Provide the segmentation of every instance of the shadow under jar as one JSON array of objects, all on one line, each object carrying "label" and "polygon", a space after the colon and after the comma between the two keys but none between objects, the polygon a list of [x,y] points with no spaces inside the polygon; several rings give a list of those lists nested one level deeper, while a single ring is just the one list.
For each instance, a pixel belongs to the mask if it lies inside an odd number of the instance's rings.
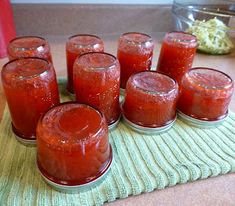
[{"label": "shadow under jar", "polygon": [[68,102],[52,108],[40,118],[37,128],[37,165],[45,181],[58,190],[68,192],[76,192],[85,190],[95,186],[101,182],[105,177],[110,168],[112,161],[112,149],[109,143],[108,136],[108,127],[104,116],[98,111],[89,106],[72,102]]},{"label": "shadow under jar", "polygon": [[7,49],[9,61],[10,60],[26,57],[36,57],[45,59],[52,63],[52,58],[50,50],[50,47],[48,43],[44,38],[35,36],[21,36],[23,37],[18,37],[10,41],[10,42]]},{"label": "shadow under jar", "polygon": [[67,80],[68,78],[67,85],[67,89],[70,93],[74,94],[73,83],[73,66],[76,59],[78,57],[85,53],[94,52],[103,52],[104,50],[104,44],[102,40],[97,36],[92,35],[88,34],[80,34],[69,37],[69,38],[66,44],[66,50],[67,70]]},{"label": "shadow under jar", "polygon": [[131,32],[129,33],[124,33],[119,39],[118,46],[117,57],[119,61],[121,70],[121,88],[124,89],[126,88],[126,84],[129,77],[133,74],[143,71],[150,70],[152,61],[153,53],[154,46],[152,38],[149,35],[135,32]]},{"label": "shadow under jar", "polygon": [[107,53],[99,53],[96,52],[84,54],[78,58],[76,60],[74,64],[74,89],[76,96],[77,102],[87,104],[97,109],[104,114],[110,129],[114,128],[117,124],[120,117],[119,95],[120,93],[120,68],[118,60],[112,55]]},{"label": "shadow under jar", "polygon": [[123,117],[128,126],[138,132],[149,134],[162,132],[170,128],[176,118],[176,106],[178,95],[178,85],[176,81],[166,75],[155,72],[145,71],[131,76],[128,81],[127,84],[124,103],[122,104]]},{"label": "shadow under jar", "polygon": [[222,72],[214,69],[208,68],[198,67],[190,70],[185,74],[182,80],[182,89],[180,94],[178,103],[177,107],[179,112],[180,117],[188,123],[197,126],[201,127],[214,126],[218,123],[220,123],[225,119],[228,114],[228,107],[232,97],[233,89],[234,85],[232,80],[229,76]]},{"label": "shadow under jar", "polygon": [[52,64],[47,61],[43,59],[37,58],[22,58],[20,59],[13,60],[4,65],[1,74],[3,87],[8,105],[11,116],[12,122],[12,128],[15,135],[19,141],[26,144],[35,143],[35,135],[37,122],[41,115],[51,107],[55,105],[59,104],[59,99],[58,86],[56,80],[56,76]]},{"label": "shadow under jar", "polygon": [[180,32],[171,32],[166,34],[162,43],[162,45],[158,62],[157,68],[157,72],[159,72],[168,75],[172,78],[176,80],[180,87],[182,77],[192,66],[197,47],[197,41],[196,37],[188,33]]}]

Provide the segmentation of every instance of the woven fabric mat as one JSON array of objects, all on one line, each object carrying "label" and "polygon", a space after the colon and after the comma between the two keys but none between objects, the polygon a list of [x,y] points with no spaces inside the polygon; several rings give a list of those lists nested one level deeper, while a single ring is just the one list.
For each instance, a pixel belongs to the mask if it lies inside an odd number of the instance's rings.
[{"label": "woven fabric mat", "polygon": [[[89,191],[75,194],[66,194],[58,192],[50,188],[42,179],[37,171],[35,162],[36,158],[36,147],[26,147],[17,142],[11,130],[11,123],[8,109],[6,106],[0,126],[0,205],[8,205],[12,206],[23,205],[64,205],[68,206],[73,205],[101,205],[105,202],[109,201],[113,201],[118,198],[125,198],[131,195],[137,195],[144,192],[148,192],[158,189],[162,189],[166,187],[216,176],[235,171],[235,113],[231,112],[228,118],[224,124],[214,129],[200,129],[189,126],[178,119],[171,130],[160,135],[148,136],[142,135],[129,130],[121,121],[116,130],[110,132],[110,142],[113,148],[114,154],[114,163],[110,172],[105,181],[99,186]],[[69,99],[62,95],[63,102]]]}]

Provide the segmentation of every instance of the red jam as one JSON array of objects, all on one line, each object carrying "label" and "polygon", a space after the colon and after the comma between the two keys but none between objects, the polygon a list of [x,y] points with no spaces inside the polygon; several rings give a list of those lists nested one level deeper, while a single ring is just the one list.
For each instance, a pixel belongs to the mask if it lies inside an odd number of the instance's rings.
[{"label": "red jam", "polygon": [[34,36],[22,36],[24,37],[19,37],[12,40],[11,41],[8,46],[8,56],[9,60],[11,60],[24,57],[37,57],[45,59],[51,62],[52,64],[52,59],[49,45],[47,41],[43,38]]},{"label": "red jam", "polygon": [[66,44],[66,48],[67,68],[67,76],[68,80],[67,84],[67,88],[70,93],[74,93],[73,84],[73,66],[76,58],[85,53],[92,52],[103,52],[104,50],[104,44],[102,40],[98,37],[93,35],[85,34],[81,34],[79,35],[71,36],[67,42]]},{"label": "red jam", "polygon": [[104,114],[109,125],[110,125],[118,120],[120,115],[119,101],[120,85],[120,67],[118,62],[116,58],[110,54],[104,53],[89,53],[81,56],[75,61],[74,66],[74,88],[76,96],[76,100],[80,103],[87,104],[97,109]]},{"label": "red jam", "polygon": [[229,103],[230,103],[233,91],[233,82],[231,78],[225,74],[219,71],[213,69],[207,68],[193,68],[187,72],[184,76],[182,80],[182,89],[177,106],[180,111],[185,114],[194,118],[202,120],[211,121],[218,120],[223,118],[227,115]]},{"label": "red jam", "polygon": [[161,127],[169,124],[175,119],[176,115],[176,105],[178,93],[178,86],[176,82],[168,76],[154,72],[146,71],[148,72],[141,72],[130,77],[127,83],[125,100],[123,106],[123,114],[127,119],[135,124],[145,127]]},{"label": "red jam", "polygon": [[97,179],[109,167],[111,159],[111,151],[108,139],[108,127],[105,119],[101,113],[87,105],[84,105],[70,102],[62,104],[51,109],[39,120],[37,128],[37,161],[39,169],[44,176],[50,180],[56,183],[70,186],[84,184]]},{"label": "red jam", "polygon": [[51,107],[59,103],[59,97],[58,88],[56,80],[56,76],[52,65],[45,60],[37,58],[23,58],[21,59],[13,60],[3,66],[2,73],[2,82],[5,93],[6,98],[10,112],[12,120],[12,124],[14,133],[18,136],[24,139],[35,139],[35,135],[37,122],[40,116]]},{"label": "red jam", "polygon": [[172,32],[166,34],[162,44],[162,46],[159,58],[157,67],[157,71],[165,74],[170,76],[170,77],[174,79],[180,84],[182,78],[185,73],[191,68],[196,51],[197,45],[197,41],[196,37],[190,34],[182,32]]},{"label": "red jam", "polygon": [[145,34],[139,33],[126,33],[121,36],[119,40],[118,47],[117,57],[120,63],[121,71],[121,88],[125,89],[128,78],[133,74],[143,71],[150,70],[152,61],[153,51],[154,45],[151,37]]}]

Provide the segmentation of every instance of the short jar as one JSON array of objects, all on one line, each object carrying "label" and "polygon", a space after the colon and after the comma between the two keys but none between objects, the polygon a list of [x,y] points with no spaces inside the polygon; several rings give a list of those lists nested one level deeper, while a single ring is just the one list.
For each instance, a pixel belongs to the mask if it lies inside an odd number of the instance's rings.
[{"label": "short jar", "polygon": [[146,71],[151,69],[154,45],[151,36],[150,36],[146,34],[135,32],[131,32],[129,33],[125,33],[119,38],[118,45],[117,57],[120,63],[121,71],[121,88],[124,89],[126,88],[126,84],[128,79],[131,75],[142,71]]},{"label": "short jar", "polygon": [[123,102],[122,108],[124,120],[126,121],[127,125],[138,132],[147,133],[156,133],[164,131],[171,127],[176,118],[176,106],[178,95],[178,85],[176,81],[166,75],[155,72],[145,71],[147,72],[141,72],[131,76],[128,81],[127,84],[124,103]]},{"label": "short jar", "polygon": [[94,52],[103,52],[104,50],[104,44],[103,40],[99,37],[94,35],[86,34],[80,34],[69,37],[69,38],[66,44],[66,50],[67,70],[67,88],[68,92],[73,93],[74,93],[73,84],[73,66],[76,59],[76,58],[85,53]]},{"label": "short jar", "polygon": [[40,172],[45,181],[51,185],[55,189],[67,192],[77,192],[89,189],[98,185],[105,177],[110,168],[112,161],[112,150],[108,138],[108,127],[105,118],[102,113],[87,105],[75,103],[76,102],[67,102],[52,108],[45,113],[40,119],[37,126],[37,164]]},{"label": "short jar", "polygon": [[118,60],[112,55],[107,53],[100,53],[94,52],[90,53],[84,54],[77,58],[74,64],[74,89],[77,102],[89,105],[97,109],[104,114],[110,129],[115,127],[120,117],[119,95],[120,93],[120,68]]},{"label": "short jar", "polygon": [[9,60],[18,59],[18,58],[27,57],[37,57],[45,59],[52,63],[52,58],[49,44],[44,38],[35,36],[21,36],[23,37],[18,37],[10,41],[10,42],[7,49],[8,55]]},{"label": "short jar", "polygon": [[4,65],[1,74],[3,87],[8,105],[11,116],[12,122],[12,127],[13,131],[18,139],[23,143],[35,143],[35,138],[36,128],[37,122],[41,115],[51,107],[59,104],[59,98],[58,87],[56,79],[56,75],[53,67],[51,63],[46,60],[38,58],[22,58],[20,59],[13,60]]},{"label": "short jar", "polygon": [[182,89],[180,94],[178,103],[177,107],[179,112],[179,115],[189,123],[194,124],[200,126],[212,126],[224,120],[228,114],[228,110],[229,104],[231,100],[234,86],[231,78],[226,74],[220,71],[214,69],[201,67],[199,67],[190,69],[183,77],[182,80]]}]

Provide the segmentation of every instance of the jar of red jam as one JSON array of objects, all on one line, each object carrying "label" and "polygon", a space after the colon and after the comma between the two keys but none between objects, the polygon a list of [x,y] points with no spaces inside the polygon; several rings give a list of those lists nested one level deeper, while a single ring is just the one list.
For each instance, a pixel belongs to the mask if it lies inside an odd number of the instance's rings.
[{"label": "jar of red jam", "polygon": [[50,185],[56,189],[68,192],[81,191],[95,186],[103,180],[110,168],[112,161],[112,150],[108,138],[108,127],[105,118],[103,114],[89,106],[72,102],[67,102],[52,108],[41,117],[37,126],[37,164],[42,176]]},{"label": "jar of red jam", "polygon": [[37,122],[41,115],[51,107],[55,105],[59,104],[59,96],[57,83],[56,79],[56,75],[52,64],[47,61],[43,59],[37,58],[23,58],[19,59],[13,60],[4,65],[1,74],[3,87],[8,105],[11,116],[12,122],[12,129],[19,141],[26,144],[35,143],[35,135]]},{"label": "jar of red jam", "polygon": [[177,107],[179,111],[179,115],[185,120],[193,125],[205,127],[209,126],[213,126],[217,123],[223,121],[228,114],[228,107],[232,97],[233,89],[234,85],[232,79],[226,74],[220,71],[214,69],[208,68],[198,67],[190,70],[186,73],[182,79],[182,88]]},{"label": "jar of red jam", "polygon": [[88,34],[79,34],[69,37],[69,38],[66,44],[66,49],[67,69],[67,80],[68,78],[67,85],[67,90],[71,93],[73,94],[74,93],[73,84],[73,65],[75,61],[76,58],[85,53],[92,52],[103,52],[104,50],[104,44],[102,40],[102,39],[97,36]]},{"label": "jar of red jam", "polygon": [[110,129],[114,128],[117,124],[120,117],[119,95],[120,93],[120,68],[118,60],[112,55],[107,53],[100,53],[94,52],[90,53],[84,54],[77,58],[74,64],[74,89],[76,96],[77,102],[87,104],[97,109],[104,114]]},{"label": "jar of red jam", "polygon": [[126,88],[126,84],[128,79],[131,75],[139,72],[142,71],[150,70],[152,61],[153,51],[154,46],[152,38],[148,35],[142,33],[133,32],[129,33],[124,33],[119,39],[118,46],[117,57],[120,63],[121,71],[121,88],[124,89]]},{"label": "jar of red jam", "polygon": [[123,113],[123,117],[128,126],[138,132],[145,133],[156,133],[164,131],[171,127],[176,118],[176,106],[178,94],[178,85],[176,81],[166,75],[155,72],[145,71],[146,72],[141,72],[131,76],[127,83],[125,94],[125,98],[124,102],[122,106]]},{"label": "jar of red jam", "polygon": [[10,41],[10,42],[7,49],[8,55],[9,60],[11,60],[24,57],[37,57],[45,59],[51,62],[52,64],[52,58],[50,50],[50,47],[48,43],[44,38],[35,36],[21,36],[23,37],[18,37]]},{"label": "jar of red jam", "polygon": [[163,73],[170,76],[171,78],[175,79],[178,83],[180,86],[181,79],[186,72],[192,67],[193,60],[196,52],[197,46],[197,40],[195,36],[188,33],[180,32],[171,32],[166,34],[164,39],[162,45],[158,62],[157,69],[158,72]]}]

